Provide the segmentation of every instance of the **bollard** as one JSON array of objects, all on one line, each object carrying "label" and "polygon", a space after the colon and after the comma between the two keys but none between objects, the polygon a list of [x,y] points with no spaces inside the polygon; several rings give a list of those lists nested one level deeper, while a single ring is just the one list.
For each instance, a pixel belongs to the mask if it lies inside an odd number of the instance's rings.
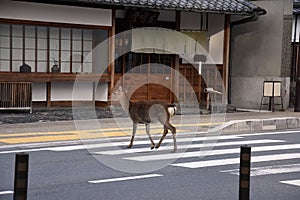
[{"label": "bollard", "polygon": [[27,199],[27,195],[28,177],[28,161],[29,155],[27,154],[21,153],[23,154],[18,154],[16,155],[15,168],[14,188],[14,200],[25,200]]},{"label": "bollard", "polygon": [[240,163],[240,171],[239,190],[239,200],[249,200],[250,198],[250,165],[251,151],[251,147],[245,146],[241,146]]}]

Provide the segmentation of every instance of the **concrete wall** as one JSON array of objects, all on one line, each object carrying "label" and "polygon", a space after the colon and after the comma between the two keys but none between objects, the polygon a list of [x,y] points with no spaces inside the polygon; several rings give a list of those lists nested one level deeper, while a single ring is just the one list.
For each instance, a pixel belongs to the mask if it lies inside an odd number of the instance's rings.
[{"label": "concrete wall", "polygon": [[288,37],[292,27],[286,21],[286,15],[292,11],[287,0],[267,0],[263,1],[252,1],[257,5],[263,8],[267,11],[267,14],[262,16],[256,21],[232,27],[230,80],[231,78],[230,89],[231,91],[230,102],[238,108],[244,108],[259,109],[263,90],[263,82],[266,80],[279,80],[283,82],[283,86],[282,90],[284,95],[285,108],[287,108],[289,103],[289,90],[290,84],[289,71],[290,67],[288,58],[289,50],[284,46],[291,44],[285,40]]}]

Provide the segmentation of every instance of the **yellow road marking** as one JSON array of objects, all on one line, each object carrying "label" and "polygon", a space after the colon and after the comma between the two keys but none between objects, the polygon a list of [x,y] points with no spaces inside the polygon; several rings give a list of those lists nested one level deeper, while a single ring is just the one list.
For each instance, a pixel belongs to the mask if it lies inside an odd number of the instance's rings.
[{"label": "yellow road marking", "polygon": [[70,136],[45,136],[33,137],[15,138],[9,138],[1,139],[0,142],[6,143],[9,144],[15,144],[26,143],[43,142],[55,141],[72,140],[79,140],[80,138],[76,135],[72,135]]},{"label": "yellow road marking", "polygon": [[[10,144],[31,143],[40,142],[61,141],[74,140],[87,139],[91,139],[109,137],[125,136],[129,136],[132,134],[125,134],[127,133],[121,131],[117,132],[105,132],[99,131],[99,133],[91,133],[85,132],[87,133],[74,134],[54,135],[42,135],[44,136],[38,135],[34,136],[22,137],[15,137],[1,138],[0,141],[2,143]],[[138,136],[139,135],[144,135],[146,131],[137,131]],[[163,132],[152,132],[152,135],[160,134]],[[178,130],[178,132],[185,132],[185,130]]]},{"label": "yellow road marking", "polygon": [[68,134],[75,134],[75,132],[73,131],[71,132],[68,131],[64,132],[38,132],[26,133],[22,133],[6,134],[0,134],[0,138],[9,137],[16,137],[29,136],[50,135]]},{"label": "yellow road marking", "polygon": [[[30,132],[22,133],[0,134],[0,143],[12,144],[29,143],[41,142],[60,141],[74,140],[87,139],[99,138],[108,137],[127,136],[131,136],[132,128],[128,127],[122,128],[107,128],[99,130],[74,130],[68,131],[46,132]],[[200,123],[198,124],[173,124],[177,127],[177,133],[178,132],[188,132],[187,130],[179,129],[178,128],[183,127],[204,126],[217,125],[222,123]],[[163,132],[163,127],[159,126],[152,126],[151,131],[151,135],[160,134]],[[137,134],[142,135],[146,134],[144,129],[139,128],[137,131]]]}]

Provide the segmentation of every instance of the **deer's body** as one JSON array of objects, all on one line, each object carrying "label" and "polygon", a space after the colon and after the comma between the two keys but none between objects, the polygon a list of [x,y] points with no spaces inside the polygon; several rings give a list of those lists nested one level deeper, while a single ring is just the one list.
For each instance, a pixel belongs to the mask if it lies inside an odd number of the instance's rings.
[{"label": "deer's body", "polygon": [[[169,129],[172,132],[174,147],[173,151],[175,152],[177,150],[176,137],[176,128],[170,124],[169,120],[171,115],[175,113],[176,107],[164,101],[143,101],[133,102],[129,100],[125,92],[121,90],[115,94],[123,109],[130,117],[133,123],[133,130],[131,139],[128,148],[132,147],[138,124],[145,124],[146,128],[146,132],[151,142],[151,149],[155,148],[159,148],[163,140],[167,134]],[[164,126],[164,132],[158,144],[155,145],[150,134],[150,123],[154,123],[159,122]]]},{"label": "deer's body", "polygon": [[164,114],[159,112],[163,112],[168,110],[169,105],[167,102],[161,101],[145,101],[131,102],[130,100],[129,105],[129,113],[131,120],[132,118],[133,123],[139,123],[144,124],[156,122],[161,118],[164,117],[168,118],[171,116],[165,115]]}]

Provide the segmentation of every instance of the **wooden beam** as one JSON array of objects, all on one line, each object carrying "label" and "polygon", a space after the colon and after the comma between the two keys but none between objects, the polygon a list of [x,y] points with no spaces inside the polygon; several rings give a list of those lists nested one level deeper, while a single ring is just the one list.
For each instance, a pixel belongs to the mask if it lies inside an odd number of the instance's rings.
[{"label": "wooden beam", "polygon": [[99,82],[107,83],[110,82],[110,76],[107,74],[102,75],[98,74],[79,74],[59,73],[31,73],[11,72],[0,72],[0,80],[3,82],[25,82],[23,81],[32,82],[61,82],[76,81]]},{"label": "wooden beam", "polygon": [[109,30],[112,28],[109,26],[91,25],[87,25],[70,23],[64,23],[48,22],[40,21],[24,20],[20,20],[8,19],[0,18],[0,23],[13,24],[25,25],[29,25],[38,26],[36,25],[42,26],[57,27],[74,28],[79,28],[96,29],[100,29]]},{"label": "wooden beam", "polygon": [[[174,94],[173,92],[172,98],[172,102],[176,101],[175,100],[175,99],[180,100],[176,97],[179,97],[179,76],[178,76],[180,70],[179,69],[179,55],[175,55],[174,58],[174,68],[178,73],[174,74],[172,71],[172,90],[176,93]],[[181,11],[176,11],[176,31],[180,31],[181,13]],[[178,103],[177,101],[176,103]]]},{"label": "wooden beam", "polygon": [[228,101],[228,78],[229,66],[229,62],[230,56],[229,58],[230,48],[230,36],[231,32],[230,19],[230,15],[225,15],[224,32],[224,36],[223,55],[223,80],[225,88],[223,88],[223,94],[226,94],[224,95],[223,96],[222,103],[227,103]]},{"label": "wooden beam", "polygon": [[112,26],[110,31],[109,32],[109,45],[108,60],[109,68],[108,72],[110,73],[110,80],[109,92],[108,96],[110,97],[113,91],[114,86],[115,74],[115,39],[116,23],[116,13],[115,9],[113,9],[112,14]]},{"label": "wooden beam", "polygon": [[51,106],[51,82],[47,82],[46,85],[46,89],[47,97],[46,95],[47,108],[49,109]]}]

